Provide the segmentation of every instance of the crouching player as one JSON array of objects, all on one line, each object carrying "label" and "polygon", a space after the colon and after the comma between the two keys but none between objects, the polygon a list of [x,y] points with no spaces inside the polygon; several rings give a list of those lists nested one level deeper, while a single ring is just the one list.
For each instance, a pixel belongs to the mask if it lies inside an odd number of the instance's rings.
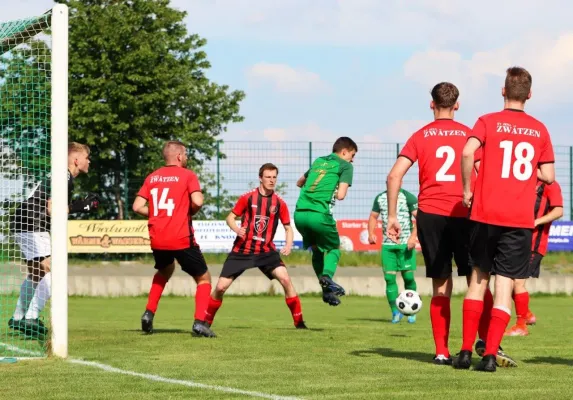
[{"label": "crouching player", "polygon": [[[293,241],[293,231],[290,225],[290,218],[287,206],[283,199],[274,191],[277,181],[278,169],[274,164],[268,163],[261,166],[259,173],[260,183],[259,187],[241,196],[233,209],[226,218],[227,225],[237,234],[233,247],[224,264],[215,289],[211,296],[206,314],[207,323],[212,324],[216,314],[222,304],[224,294],[231,285],[245,270],[256,267],[270,279],[277,279],[284,289],[286,303],[291,313],[295,327],[299,329],[306,329],[303,318],[300,300],[292,284],[285,265],[281,259],[280,254],[288,256],[291,250]],[[286,244],[278,254],[273,241],[279,221],[284,225],[286,236]],[[241,228],[235,221],[237,217],[241,217]]]},{"label": "crouching player", "polygon": [[[547,250],[550,226],[553,221],[563,216],[563,200],[561,188],[555,180],[552,184],[546,184],[538,179],[536,187],[536,197],[534,211],[535,218],[530,263],[529,277],[538,278],[540,274],[540,264]],[[529,294],[525,286],[526,279],[516,279],[513,292],[513,297],[517,318],[516,324],[505,332],[505,336],[527,336],[528,332],[527,325],[532,325],[536,323],[536,318],[529,308]]]}]

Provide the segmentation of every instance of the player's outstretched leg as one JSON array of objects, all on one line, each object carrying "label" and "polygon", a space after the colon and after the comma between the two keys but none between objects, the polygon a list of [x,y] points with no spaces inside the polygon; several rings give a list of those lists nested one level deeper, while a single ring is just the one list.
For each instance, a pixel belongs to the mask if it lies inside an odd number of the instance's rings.
[{"label": "player's outstretched leg", "polygon": [[333,278],[336,271],[338,262],[339,262],[341,253],[339,249],[334,249],[325,252],[324,261],[324,268],[322,276],[319,278],[319,282],[322,288],[338,296],[345,296],[345,290],[340,285],[333,281]]},{"label": "player's outstretched leg", "polygon": [[226,277],[220,276],[217,282],[215,289],[211,295],[205,313],[205,324],[210,328],[214,321],[216,314],[222,305],[224,293],[226,292],[233,282],[235,278],[231,277]]},{"label": "player's outstretched leg", "polygon": [[446,279],[432,278],[433,290],[433,296],[430,305],[430,313],[432,330],[435,344],[435,352],[434,363],[438,365],[453,365],[448,346],[451,315],[451,302],[450,300],[453,282],[451,277]]},{"label": "player's outstretched leg", "polygon": [[[404,281],[404,285],[405,289],[410,290],[416,291],[417,289],[417,285],[415,279],[415,275],[413,270],[404,270],[406,271],[402,271],[402,277]],[[408,323],[415,323],[416,321],[416,314],[409,316],[407,318]]]},{"label": "player's outstretched leg", "polygon": [[161,298],[164,288],[174,272],[175,265],[172,261],[169,265],[163,266],[156,264],[155,268],[159,271],[154,275],[147,302],[146,309],[141,318],[141,328],[143,332],[153,334],[153,319],[158,307],[158,304]]},{"label": "player's outstretched leg", "polygon": [[211,277],[209,272],[207,272],[201,276],[194,278],[197,283],[197,287],[195,297],[195,310],[194,321],[192,329],[194,335],[206,337],[216,337],[215,333],[210,328],[211,324],[208,322],[207,313],[210,300],[211,287]]},{"label": "player's outstretched leg", "polygon": [[272,272],[272,277],[276,278],[284,289],[286,303],[291,313],[295,328],[300,329],[308,329],[303,319],[302,308],[300,300],[289,276],[286,268],[281,266],[276,268]]},{"label": "player's outstretched leg", "polygon": [[404,317],[399,311],[396,304],[396,300],[398,296],[398,286],[396,278],[396,272],[392,271],[384,272],[384,278],[386,285],[386,295],[392,315],[391,323],[395,324],[399,322]]},{"label": "player's outstretched leg", "polygon": [[525,287],[525,279],[516,279],[513,294],[513,302],[514,300],[517,319],[516,324],[507,330],[504,334],[506,336],[526,336],[529,334],[527,326],[527,321],[529,312],[529,294]]},{"label": "player's outstretched leg", "polygon": [[[316,275],[319,281],[323,274],[324,266],[324,252],[316,247],[317,246],[312,246],[312,265]],[[323,287],[323,302],[324,302],[332,306],[338,306],[341,302],[336,294],[329,289]]]},{"label": "player's outstretched leg", "polygon": [[30,273],[22,283],[21,288],[17,302],[16,308],[11,319],[9,320],[8,324],[11,329],[17,330],[21,330],[20,326],[24,318],[29,307],[31,301],[34,295],[34,292],[37,286],[37,282],[34,282],[32,275]]}]

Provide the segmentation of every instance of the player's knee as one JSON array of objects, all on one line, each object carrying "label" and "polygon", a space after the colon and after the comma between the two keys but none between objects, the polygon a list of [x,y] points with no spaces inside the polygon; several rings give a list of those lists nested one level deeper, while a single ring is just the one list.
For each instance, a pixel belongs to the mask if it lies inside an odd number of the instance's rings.
[{"label": "player's knee", "polygon": [[396,273],[392,272],[386,272],[384,275],[385,282],[388,284],[395,284],[397,281],[396,277]]},{"label": "player's knee", "polygon": [[226,280],[219,280],[215,288],[215,291],[218,296],[223,296],[230,286],[233,280],[229,279],[224,279]]}]

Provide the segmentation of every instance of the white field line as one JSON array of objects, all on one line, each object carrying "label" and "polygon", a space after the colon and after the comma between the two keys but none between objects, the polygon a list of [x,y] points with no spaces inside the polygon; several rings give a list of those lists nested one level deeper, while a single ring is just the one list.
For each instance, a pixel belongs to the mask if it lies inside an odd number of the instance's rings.
[{"label": "white field line", "polygon": [[[253,391],[244,390],[216,385],[209,385],[191,381],[166,378],[158,375],[146,374],[136,372],[117,368],[105,364],[77,359],[70,358],[67,361],[74,364],[97,368],[107,372],[130,376],[167,384],[178,385],[206,390],[237,394],[253,397],[275,400],[301,400],[296,397],[287,397]],[[15,346],[0,342],[0,346],[8,350],[22,354],[41,358],[43,354],[39,352],[23,349]]]}]

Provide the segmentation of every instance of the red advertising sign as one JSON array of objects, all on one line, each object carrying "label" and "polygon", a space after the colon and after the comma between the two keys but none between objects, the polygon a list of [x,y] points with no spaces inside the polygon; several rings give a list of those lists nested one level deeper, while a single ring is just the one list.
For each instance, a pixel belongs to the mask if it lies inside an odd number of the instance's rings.
[{"label": "red advertising sign", "polygon": [[[377,244],[372,245],[368,243],[368,220],[337,220],[337,227],[341,243],[341,250],[346,251],[379,251],[383,240],[382,227],[381,221],[377,221],[377,226],[375,232],[377,239]],[[416,250],[420,251],[419,243],[417,240]]]}]

